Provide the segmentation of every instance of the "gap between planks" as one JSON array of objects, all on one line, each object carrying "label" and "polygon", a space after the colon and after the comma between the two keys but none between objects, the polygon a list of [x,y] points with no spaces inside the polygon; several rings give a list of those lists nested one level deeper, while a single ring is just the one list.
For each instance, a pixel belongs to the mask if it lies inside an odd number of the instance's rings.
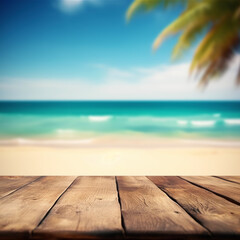
[{"label": "gap between planks", "polygon": [[50,212],[57,203],[59,200],[66,192],[76,180],[78,178],[76,177],[70,184],[62,193],[56,200],[53,204],[51,208],[47,211],[45,215],[38,224],[36,228],[31,231],[30,236],[32,236],[32,234],[35,229],[41,225],[41,224],[49,214]]},{"label": "gap between planks", "polygon": [[30,176],[24,177],[26,176],[1,176],[0,179],[0,199],[5,197],[11,194],[36,181],[42,178],[41,176],[32,177]]},{"label": "gap between planks", "polygon": [[152,176],[148,178],[152,181],[161,189],[165,192],[179,204],[183,208],[214,235],[214,237],[222,235],[226,235],[227,239],[234,239],[240,236],[240,229],[239,225],[240,221],[240,208],[235,204],[215,194],[210,191],[208,191],[178,177],[170,176],[172,177],[156,177]]},{"label": "gap between planks", "polygon": [[118,197],[118,200],[120,208],[121,216],[121,223],[123,230],[123,237],[126,237],[126,229],[123,216],[122,212],[122,208],[121,201],[119,193],[119,188],[117,178],[115,175],[115,180]]},{"label": "gap between planks", "polygon": [[17,191],[1,199],[0,200],[0,239],[28,239],[31,232],[36,227],[52,206],[56,200],[62,193],[72,182],[76,177],[43,177],[29,184]]},{"label": "gap between planks", "polygon": [[122,208],[122,212],[124,220],[126,233],[127,237],[146,239],[152,238],[163,239],[184,239],[188,238],[193,239],[197,239],[209,236],[209,232],[191,217],[185,210],[169,197],[151,181],[146,177],[128,177],[117,177],[117,179]]},{"label": "gap between planks", "polygon": [[90,239],[104,239],[108,238],[115,239],[122,238],[123,230],[121,222],[121,212],[118,197],[116,182],[114,176],[100,177],[78,177],[70,187],[65,192],[51,209],[44,220],[33,232],[33,238],[36,239]]},{"label": "gap between planks", "polygon": [[203,225],[201,221],[197,218],[189,211],[185,208],[184,208],[182,204],[178,202],[178,200],[171,195],[162,187],[158,184],[156,183],[158,182],[154,181],[154,177],[148,177],[149,181],[150,180],[162,191],[173,201],[178,205],[189,215],[198,223],[204,228],[206,229],[207,232],[208,230],[209,235],[211,235],[211,231],[205,226]]},{"label": "gap between planks", "polygon": [[178,177],[198,187],[202,188],[215,194],[235,204],[240,205],[240,193],[239,195],[240,189],[240,185],[232,182],[226,181],[222,179],[209,176],[180,176]]},{"label": "gap between planks", "polygon": [[234,183],[240,184],[240,176],[213,176],[213,177],[221,179],[227,181]]}]

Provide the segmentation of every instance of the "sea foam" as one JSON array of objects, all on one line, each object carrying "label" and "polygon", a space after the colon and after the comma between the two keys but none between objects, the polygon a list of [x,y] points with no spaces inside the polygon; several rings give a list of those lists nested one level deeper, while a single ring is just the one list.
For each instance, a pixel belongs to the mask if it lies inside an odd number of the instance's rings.
[{"label": "sea foam", "polygon": [[193,126],[202,127],[210,127],[215,125],[215,121],[209,120],[207,121],[191,121],[191,123]]},{"label": "sea foam", "polygon": [[113,116],[88,116],[89,121],[94,122],[102,122],[110,120],[112,117]]},{"label": "sea foam", "polygon": [[79,146],[92,143],[95,140],[93,139],[76,139],[70,140],[54,139],[36,140],[32,139],[16,138],[18,139],[0,140],[0,145],[11,145],[30,146]]},{"label": "sea foam", "polygon": [[228,125],[240,125],[240,119],[225,119],[224,122]]}]

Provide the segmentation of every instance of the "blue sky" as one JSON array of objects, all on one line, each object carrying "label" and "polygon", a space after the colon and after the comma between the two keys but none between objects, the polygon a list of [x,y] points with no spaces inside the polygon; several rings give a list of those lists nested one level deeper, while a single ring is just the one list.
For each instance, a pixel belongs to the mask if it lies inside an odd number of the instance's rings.
[{"label": "blue sky", "polygon": [[[126,24],[125,13],[131,1],[125,0],[0,0],[0,51],[1,55],[0,64],[0,99],[118,99],[183,99],[187,100],[194,99],[240,99],[240,90],[235,88],[233,80],[235,66],[219,81],[210,85],[206,90],[200,91],[197,87],[197,82],[188,78],[188,68],[193,52],[193,48],[180,60],[176,62],[171,62],[171,51],[178,38],[169,38],[154,55],[150,47],[158,33],[169,23],[176,18],[181,11],[181,6],[166,11],[161,9],[145,14],[140,14]],[[239,62],[239,57],[235,60]]]}]

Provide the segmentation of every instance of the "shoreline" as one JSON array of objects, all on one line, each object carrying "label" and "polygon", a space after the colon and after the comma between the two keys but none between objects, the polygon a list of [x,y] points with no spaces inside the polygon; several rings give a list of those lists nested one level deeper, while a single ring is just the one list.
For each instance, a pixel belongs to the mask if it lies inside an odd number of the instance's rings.
[{"label": "shoreline", "polygon": [[183,148],[200,147],[209,148],[213,147],[234,148],[240,148],[240,139],[227,139],[195,137],[190,138],[186,137],[176,138],[178,137],[161,137],[154,135],[150,135],[139,133],[131,134],[110,134],[91,136],[87,136],[80,138],[20,138],[20,137],[8,139],[0,139],[0,147],[39,147],[62,148],[126,148]]}]

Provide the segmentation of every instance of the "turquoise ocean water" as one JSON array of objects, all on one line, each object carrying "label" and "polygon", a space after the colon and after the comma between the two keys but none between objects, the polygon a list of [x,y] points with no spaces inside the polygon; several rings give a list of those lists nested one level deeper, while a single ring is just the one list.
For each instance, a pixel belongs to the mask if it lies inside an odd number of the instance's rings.
[{"label": "turquoise ocean water", "polygon": [[92,137],[113,134],[133,135],[140,133],[147,136],[153,136],[162,138],[205,139],[240,140],[240,102],[205,101],[200,102],[166,101],[38,101],[27,101],[23,102],[15,101],[2,101],[0,104],[0,144],[5,144],[11,141],[16,141],[19,143],[35,139],[48,141],[56,139],[61,140],[83,140]]}]

